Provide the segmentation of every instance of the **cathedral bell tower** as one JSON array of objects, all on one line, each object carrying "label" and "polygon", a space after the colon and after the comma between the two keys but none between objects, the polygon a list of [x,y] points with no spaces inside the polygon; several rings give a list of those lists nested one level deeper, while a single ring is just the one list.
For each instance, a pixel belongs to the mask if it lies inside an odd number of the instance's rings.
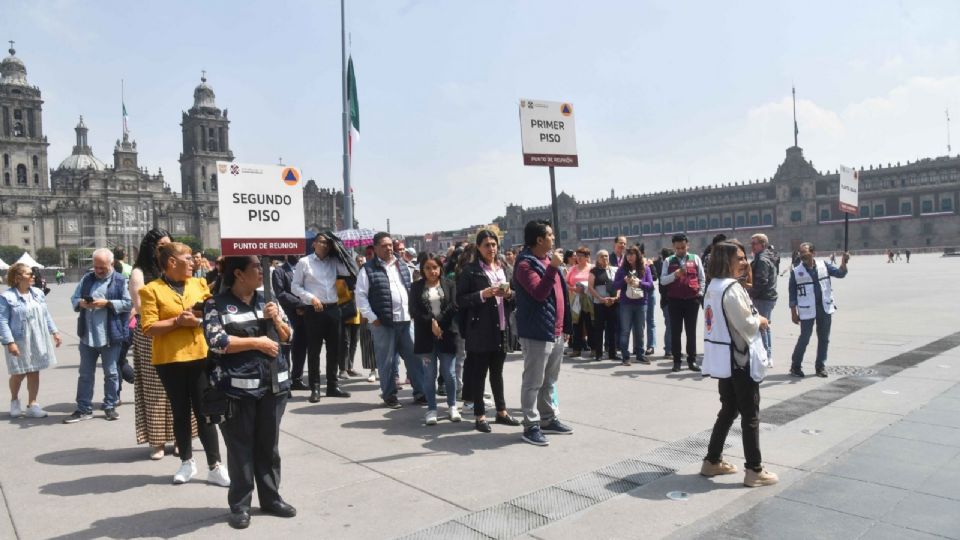
[{"label": "cathedral bell tower", "polygon": [[207,83],[204,71],[200,84],[194,89],[194,103],[192,108],[182,114],[182,130],[183,148],[179,160],[181,167],[181,195],[187,199],[216,199],[217,181],[216,161],[233,161],[234,157],[229,148],[229,125],[226,108],[222,111],[216,107],[214,91]]},{"label": "cathedral bell tower", "polygon": [[27,82],[25,65],[17,56],[11,40],[9,55],[0,62],[0,188],[15,188],[45,191],[49,189],[49,172],[47,164],[47,151],[48,143],[42,128],[42,102],[40,90]]}]

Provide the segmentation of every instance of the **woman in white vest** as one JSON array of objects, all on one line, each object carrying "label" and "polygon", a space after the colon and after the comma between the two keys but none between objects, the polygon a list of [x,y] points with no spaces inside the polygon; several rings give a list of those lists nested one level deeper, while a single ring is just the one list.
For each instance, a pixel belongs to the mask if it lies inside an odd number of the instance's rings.
[{"label": "woman in white vest", "polygon": [[757,313],[746,291],[738,281],[747,271],[748,263],[743,246],[735,241],[717,243],[712,251],[708,272],[712,277],[704,298],[704,356],[701,373],[718,379],[718,388],[722,405],[712,432],[707,454],[701,469],[701,474],[710,477],[738,472],[736,466],[723,460],[722,453],[727,435],[739,412],[741,418],[742,435],[745,459],[745,472],[744,485],[750,487],[768,486],[777,483],[778,475],[763,469],[759,444],[759,383],[765,375],[769,362],[758,330],[768,327],[768,320]]}]

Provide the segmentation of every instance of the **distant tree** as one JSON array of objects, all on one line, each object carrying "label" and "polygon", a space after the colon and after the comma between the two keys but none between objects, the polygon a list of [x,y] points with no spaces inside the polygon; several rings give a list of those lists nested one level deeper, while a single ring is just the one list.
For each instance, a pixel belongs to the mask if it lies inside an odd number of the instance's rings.
[{"label": "distant tree", "polygon": [[211,261],[215,261],[221,254],[221,250],[214,248],[208,248],[204,250],[204,255],[207,260]]},{"label": "distant tree", "polygon": [[92,253],[95,250],[92,248],[81,248],[68,251],[68,267],[81,267],[85,265],[89,266]]},{"label": "distant tree", "polygon": [[202,245],[200,241],[195,237],[190,235],[183,236],[173,237],[173,241],[182,243],[188,245],[194,252],[202,250]]},{"label": "distant tree", "polygon": [[21,247],[9,245],[0,245],[0,259],[1,259],[8,264],[13,264],[22,255],[25,250]]},{"label": "distant tree", "polygon": [[36,255],[36,259],[41,265],[48,266],[59,266],[61,263],[59,250],[51,247],[47,247],[43,248],[38,248]]}]

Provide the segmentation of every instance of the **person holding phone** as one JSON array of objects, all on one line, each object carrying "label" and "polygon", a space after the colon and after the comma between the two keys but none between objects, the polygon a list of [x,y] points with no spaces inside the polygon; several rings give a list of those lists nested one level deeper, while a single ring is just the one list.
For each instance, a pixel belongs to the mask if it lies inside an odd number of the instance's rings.
[{"label": "person holding phone", "polygon": [[488,433],[492,431],[485,415],[485,405],[483,397],[485,382],[489,370],[490,384],[497,412],[494,423],[517,427],[521,423],[508,414],[505,401],[503,383],[503,366],[506,356],[507,318],[513,307],[514,294],[510,287],[498,257],[499,237],[490,229],[481,229],[476,236],[477,258],[463,269],[457,280],[457,305],[464,311],[466,352],[470,359],[467,363],[471,369],[464,375],[464,383],[470,387],[469,395],[473,400],[475,426],[478,431]]},{"label": "person holding phone", "polygon": [[173,241],[159,249],[158,262],[162,272],[161,276],[147,284],[139,291],[141,306],[141,324],[144,334],[152,338],[152,362],[165,389],[172,409],[174,434],[182,462],[173,479],[173,484],[183,484],[198,474],[192,451],[191,416],[195,419],[199,438],[206,454],[208,469],[208,482],[225,487],[230,486],[230,477],[225,467],[220,464],[219,441],[215,426],[204,421],[200,409],[203,393],[208,384],[206,365],[208,348],[201,325],[202,312],[193,308],[211,296],[205,280],[193,277],[193,259],[190,246]]},{"label": "person holding phone", "polygon": [[697,323],[701,301],[705,287],[705,272],[700,257],[688,251],[688,237],[683,233],[677,233],[671,238],[675,253],[664,261],[660,280],[665,289],[669,312],[671,333],[671,348],[673,356],[673,371],[677,372],[681,370],[682,355],[681,340],[682,332],[686,332],[686,346],[688,367],[692,371],[701,371],[696,361]]},{"label": "person holding phone", "polygon": [[78,312],[77,333],[80,339],[80,363],[76,397],[77,409],[63,421],[70,424],[93,418],[92,402],[94,394],[95,372],[98,358],[101,362],[104,375],[104,393],[102,408],[107,420],[116,420],[120,417],[116,410],[119,399],[117,362],[124,342],[128,336],[128,320],[132,304],[125,278],[113,269],[113,252],[105,247],[93,251],[93,269],[80,280],[71,298],[74,310]]}]

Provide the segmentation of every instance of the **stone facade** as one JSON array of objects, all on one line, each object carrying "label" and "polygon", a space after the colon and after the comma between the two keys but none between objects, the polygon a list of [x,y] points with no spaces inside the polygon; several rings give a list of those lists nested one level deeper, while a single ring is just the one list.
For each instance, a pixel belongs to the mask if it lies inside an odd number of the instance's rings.
[{"label": "stone facade", "polygon": [[[125,246],[131,259],[143,234],[152,227],[164,228],[176,236],[194,236],[206,248],[219,248],[220,235],[217,196],[216,160],[233,161],[234,155],[230,149],[228,112],[216,107],[214,92],[204,76],[194,92],[194,106],[182,113],[181,193],[173,192],[160,170],[154,175],[139,165],[137,144],[126,132],[115,144],[112,167],[97,159],[88,140],[88,128],[81,117],[76,129],[76,143],[71,154],[54,169],[48,167],[47,158],[48,141],[43,131],[41,91],[27,83],[25,65],[10,48],[10,55],[0,63],[0,220],[0,245],[16,245],[35,255],[38,248],[47,247],[58,248],[63,264],[71,251],[82,248]],[[305,230],[341,229],[343,196],[341,191],[318,187],[312,179],[305,184]]]},{"label": "stone facade", "polygon": [[[563,192],[558,197],[559,225],[557,243],[566,249],[585,244],[593,250],[611,247],[616,235],[626,235],[630,243],[643,243],[649,255],[670,244],[671,236],[678,231],[686,233],[695,249],[700,250],[719,232],[746,242],[753,233],[764,232],[781,251],[795,250],[803,241],[812,241],[822,253],[842,249],[844,218],[838,207],[839,175],[835,172],[819,172],[804,156],[801,148],[794,146],[787,149],[785,160],[771,179],[636,195],[581,202]],[[955,246],[960,244],[960,217],[956,209],[960,196],[960,156],[922,159],[912,163],[860,168],[859,198],[860,214],[850,218],[848,247],[852,250],[865,250]],[[524,224],[533,219],[551,219],[550,205],[532,208],[510,205],[497,222],[505,232],[504,245],[522,245]]]}]

